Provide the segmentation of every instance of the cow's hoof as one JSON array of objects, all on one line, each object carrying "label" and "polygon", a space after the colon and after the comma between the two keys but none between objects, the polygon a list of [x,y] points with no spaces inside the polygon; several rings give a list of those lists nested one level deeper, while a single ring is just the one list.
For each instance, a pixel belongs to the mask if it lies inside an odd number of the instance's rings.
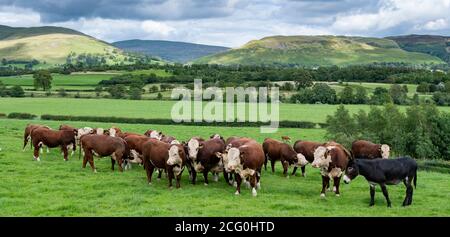
[{"label": "cow's hoof", "polygon": [[325,198],[325,194],[323,193],[321,193],[320,196],[321,198]]},{"label": "cow's hoof", "polygon": [[257,192],[255,188],[254,189],[253,187],[252,192],[253,197],[256,197],[257,196]]},{"label": "cow's hoof", "polygon": [[235,195],[240,195],[239,191],[237,191],[236,190]]}]

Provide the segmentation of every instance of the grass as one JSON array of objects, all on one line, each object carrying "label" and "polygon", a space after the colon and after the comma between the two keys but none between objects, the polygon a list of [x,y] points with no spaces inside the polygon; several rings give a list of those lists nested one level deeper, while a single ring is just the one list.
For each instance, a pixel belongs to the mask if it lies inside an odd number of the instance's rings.
[{"label": "grass", "polygon": [[[135,118],[171,118],[171,109],[175,102],[173,101],[144,101],[100,99],[85,99],[63,98],[2,98],[0,101],[0,113],[25,112],[40,115],[44,114],[63,115],[79,115],[102,116],[132,117]],[[291,120],[317,122],[325,122],[327,115],[332,115],[339,105],[301,104],[280,104],[280,108],[279,112],[281,120]],[[355,113],[362,109],[368,112],[370,105],[346,105],[346,107],[351,113]],[[450,107],[438,107],[440,111],[450,112]],[[408,106],[399,106],[404,111]]]},{"label": "grass", "polygon": [[[288,179],[282,177],[281,166],[278,162],[275,174],[263,171],[261,182],[262,188],[255,199],[248,188],[243,188],[240,196],[234,196],[235,189],[227,185],[221,176],[218,183],[211,182],[209,186],[203,186],[201,176],[197,185],[189,185],[187,172],[183,173],[181,189],[168,190],[167,179],[163,177],[161,181],[154,181],[152,186],[147,185],[144,169],[135,165],[132,170],[122,173],[110,171],[110,158],[95,159],[98,173],[94,173],[88,168],[83,170],[76,156],[70,157],[68,162],[64,162],[58,150],[53,148],[50,153],[41,155],[41,162],[32,162],[32,152],[28,147],[23,153],[21,149],[23,128],[27,123],[40,121],[0,120],[1,129],[0,154],[0,212],[0,216],[450,216],[448,201],[450,193],[446,192],[449,175],[437,173],[420,171],[418,175],[418,187],[415,191],[413,205],[406,208],[401,207],[405,190],[402,185],[388,187],[393,207],[388,209],[380,190],[377,189],[375,207],[368,208],[369,195],[367,182],[360,176],[350,185],[341,185],[341,197],[336,197],[330,193],[323,199],[319,197],[321,183],[319,171],[308,166],[306,178],[292,176]],[[182,140],[194,135],[208,136],[211,132],[218,132],[225,136],[235,135],[252,136],[261,142],[264,137],[254,128],[214,128],[202,127],[196,128],[181,126],[156,126],[150,126],[175,136]],[[295,138],[318,140],[323,138],[323,129],[283,129],[280,133],[267,136],[276,138],[285,133]],[[142,132],[150,127],[146,125],[128,125],[116,124],[127,131]],[[84,123],[70,123],[75,126],[110,126],[110,124]],[[61,123],[45,121],[45,124],[56,127]]]}]

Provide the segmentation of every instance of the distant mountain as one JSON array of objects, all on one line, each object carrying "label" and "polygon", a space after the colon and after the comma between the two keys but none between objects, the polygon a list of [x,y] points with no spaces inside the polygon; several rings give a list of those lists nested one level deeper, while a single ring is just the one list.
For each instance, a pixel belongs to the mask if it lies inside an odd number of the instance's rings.
[{"label": "distant mountain", "polygon": [[405,36],[399,36],[387,37],[387,39],[393,40],[403,49],[407,51],[413,52],[417,52],[429,54],[437,57],[450,64],[450,36],[422,35],[407,35]]},{"label": "distant mountain", "polygon": [[289,65],[312,66],[327,66],[336,65],[341,66],[359,64],[366,64],[378,62],[401,62],[413,64],[432,63],[440,64],[444,63],[440,58],[423,53],[409,52],[401,49],[395,41],[388,39],[357,37],[333,36],[273,36],[257,40],[250,41],[242,47],[204,57],[194,61],[196,63],[220,64],[229,65],[237,64],[248,65]]},{"label": "distant mountain", "polygon": [[22,62],[37,60],[42,64],[49,66],[66,63],[68,60],[72,62],[82,60],[87,61],[100,60],[104,63],[108,64],[112,64],[124,62],[127,56],[119,49],[105,42],[71,29],[59,27],[46,26],[44,27],[28,27],[30,28],[2,26],[0,24],[0,59],[9,61]]},{"label": "distant mountain", "polygon": [[127,40],[113,43],[113,45],[126,51],[143,53],[147,55],[156,56],[168,61],[184,63],[197,59],[201,57],[225,51],[230,49],[226,47],[206,45],[172,41],[152,40]]}]

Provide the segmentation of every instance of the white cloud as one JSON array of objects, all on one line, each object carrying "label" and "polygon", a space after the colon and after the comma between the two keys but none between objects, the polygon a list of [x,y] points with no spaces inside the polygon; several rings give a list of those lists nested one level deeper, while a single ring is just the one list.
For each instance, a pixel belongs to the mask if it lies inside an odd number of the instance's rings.
[{"label": "white cloud", "polygon": [[37,26],[41,24],[41,20],[39,14],[30,10],[15,7],[11,7],[5,6],[7,7],[0,7],[0,24],[11,26]]},{"label": "white cloud", "polygon": [[446,19],[440,18],[442,19],[433,20],[435,21],[430,21],[423,25],[418,27],[420,29],[424,29],[432,31],[437,30],[445,29],[449,27],[449,21]]}]

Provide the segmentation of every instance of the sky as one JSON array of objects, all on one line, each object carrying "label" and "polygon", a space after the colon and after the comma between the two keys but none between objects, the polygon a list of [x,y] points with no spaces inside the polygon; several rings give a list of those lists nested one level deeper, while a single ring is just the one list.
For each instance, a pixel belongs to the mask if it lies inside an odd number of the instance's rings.
[{"label": "sky", "polygon": [[416,34],[427,34],[450,35],[450,0],[286,0],[96,0],[0,0],[0,24],[19,27],[43,26],[48,25],[68,27],[108,42],[132,39],[169,40],[235,47],[239,47],[248,41],[274,35],[342,35],[383,37],[395,35]]}]

